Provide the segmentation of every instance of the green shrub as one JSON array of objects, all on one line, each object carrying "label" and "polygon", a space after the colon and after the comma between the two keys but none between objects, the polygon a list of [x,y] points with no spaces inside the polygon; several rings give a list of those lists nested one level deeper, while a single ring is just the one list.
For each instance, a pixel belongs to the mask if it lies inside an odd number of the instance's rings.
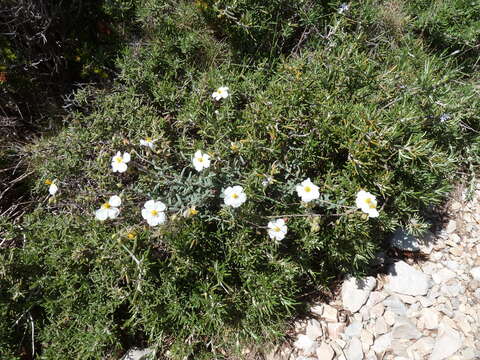
[{"label": "green shrub", "polygon": [[[364,274],[385,236],[401,225],[418,234],[428,226],[422,216],[423,209],[440,203],[450,189],[459,166],[477,163],[480,100],[471,82],[446,58],[433,55],[409,32],[396,44],[372,39],[362,23],[353,26],[350,17],[331,14],[330,35],[311,39],[298,55],[268,61],[260,54],[254,62],[237,62],[237,37],[247,39],[238,24],[218,23],[231,34],[222,40],[198,5],[151,1],[139,10],[138,17],[149,41],[133,43],[118,61],[119,77],[110,89],[85,88],[76,95],[77,112],[70,113],[61,132],[22,149],[36,178],[32,179],[32,195],[40,204],[19,225],[8,225],[8,236],[19,240],[16,248],[1,253],[3,298],[7,300],[0,313],[6,320],[0,323],[11,324],[24,312],[34,320],[22,316],[14,330],[31,335],[31,321],[35,326],[36,347],[40,358],[114,359],[132,345],[151,346],[160,354],[170,351],[174,358],[226,358],[250,344],[262,345],[281,336],[287,323],[302,307],[301,296],[325,288],[341,273]],[[139,213],[145,201],[158,198],[167,205],[168,222],[164,226],[148,227]],[[379,202],[379,218],[369,218],[355,207],[355,197],[360,188],[375,194]],[[94,219],[95,211],[112,195],[122,196],[120,217],[102,224]],[[301,203],[294,187],[308,177],[320,188],[320,199],[309,204]],[[224,206],[223,189],[240,184],[247,194],[247,201],[237,209]],[[278,244],[268,237],[266,223],[275,218],[287,218],[288,235]],[[280,3],[236,2],[240,10],[259,16],[259,8],[266,9],[273,20]],[[128,151],[132,156],[127,173],[112,173],[110,162],[117,151]],[[212,155],[210,168],[196,172],[190,159],[198,148]],[[219,86],[229,86],[231,96],[216,102],[211,95]],[[49,198],[45,179],[55,180],[60,192]],[[156,139],[154,151],[139,145],[147,136]],[[18,337],[2,327],[7,343]],[[185,210],[194,206],[199,214],[184,217]],[[33,350],[25,339],[20,346]],[[260,42],[264,24],[255,37]]]},{"label": "green shrub", "polygon": [[[416,15],[415,20],[415,25],[423,31],[427,36],[431,37],[430,42],[433,46],[446,49],[452,51],[456,50],[467,51],[478,47],[478,43],[480,39],[480,2],[474,1],[460,0],[462,1],[413,1],[408,4],[409,10]],[[475,54],[479,55],[478,48]]]},{"label": "green shrub", "polygon": [[328,1],[320,1],[302,0],[298,1],[276,0],[265,2],[253,0],[198,0],[196,4],[218,35],[223,38],[227,38],[234,50],[234,54],[240,57],[254,55],[253,59],[265,57],[272,59],[281,54],[287,54],[306,40],[307,37],[318,34],[326,24],[329,14],[334,10]]}]

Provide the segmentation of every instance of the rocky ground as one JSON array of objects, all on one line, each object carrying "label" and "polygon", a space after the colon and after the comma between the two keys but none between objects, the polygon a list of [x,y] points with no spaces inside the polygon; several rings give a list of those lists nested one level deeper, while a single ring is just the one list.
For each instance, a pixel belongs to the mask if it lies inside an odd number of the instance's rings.
[{"label": "rocky ground", "polygon": [[420,258],[390,259],[384,257],[387,273],[363,279],[348,279],[343,282],[339,295],[328,304],[312,304],[311,317],[296,322],[294,342],[287,343],[265,355],[266,360],[362,360],[390,360],[422,359],[435,360],[463,360],[480,359],[480,230],[480,185],[470,201],[466,201],[466,190],[449,203],[450,219],[441,230],[419,241],[398,231],[392,241],[396,247],[424,254]]}]

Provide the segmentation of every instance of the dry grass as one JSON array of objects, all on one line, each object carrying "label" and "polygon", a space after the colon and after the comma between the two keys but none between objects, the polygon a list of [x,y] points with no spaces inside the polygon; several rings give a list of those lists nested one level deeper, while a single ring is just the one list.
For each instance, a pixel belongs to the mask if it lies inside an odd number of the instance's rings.
[{"label": "dry grass", "polygon": [[407,30],[407,26],[411,18],[406,14],[404,7],[404,0],[389,0],[380,5],[379,4],[378,20],[378,24],[382,27],[385,32],[391,36],[396,40],[400,40]]}]

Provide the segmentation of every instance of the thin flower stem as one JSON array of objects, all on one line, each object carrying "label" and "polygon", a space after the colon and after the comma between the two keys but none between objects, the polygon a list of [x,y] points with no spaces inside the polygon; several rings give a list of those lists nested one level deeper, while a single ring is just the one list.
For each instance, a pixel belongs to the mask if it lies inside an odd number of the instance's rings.
[{"label": "thin flower stem", "polygon": [[312,213],[306,214],[288,214],[269,216],[264,216],[267,218],[280,218],[287,217],[285,218],[294,217],[312,217],[331,216],[342,216],[347,215],[353,213],[353,211],[348,211],[344,213],[334,214],[327,214],[329,215],[323,214]]},{"label": "thin flower stem", "polygon": [[357,209],[357,208],[353,206],[341,205],[334,203],[331,202],[326,200],[320,200],[318,201],[322,202],[332,205],[339,207],[347,208],[352,209]]},{"label": "thin flower stem", "polygon": [[292,217],[304,217],[317,216],[319,217],[323,215],[319,214],[312,213],[310,214],[287,214],[271,216],[264,216],[267,218],[275,218]]}]

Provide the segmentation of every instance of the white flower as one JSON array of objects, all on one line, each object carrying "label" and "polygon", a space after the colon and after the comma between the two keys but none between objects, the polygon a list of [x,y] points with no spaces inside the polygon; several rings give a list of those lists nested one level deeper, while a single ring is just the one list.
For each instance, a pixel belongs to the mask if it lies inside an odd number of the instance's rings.
[{"label": "white flower", "polygon": [[376,210],[377,205],[377,201],[375,196],[370,193],[363,190],[360,190],[357,194],[356,200],[356,204],[358,208],[359,208],[370,217],[378,217],[379,213],[377,209]]},{"label": "white flower", "polygon": [[118,208],[121,204],[121,200],[119,196],[115,195],[110,197],[109,201],[102,205],[100,209],[96,210],[95,215],[95,216],[98,220],[103,221],[109,218],[114,219],[119,215],[120,211]]},{"label": "white flower", "polygon": [[57,192],[58,191],[58,187],[54,181],[47,179],[46,181],[45,179],[45,184],[48,185],[49,185],[49,191],[50,195],[54,196]]},{"label": "white flower", "polygon": [[58,190],[58,186],[54,183],[52,183],[49,187],[49,192],[51,196],[55,195]]},{"label": "white flower", "polygon": [[148,147],[153,150],[155,145],[154,143],[156,140],[149,137],[140,140],[140,145]]},{"label": "white flower", "polygon": [[288,230],[284,220],[282,219],[278,219],[274,221],[270,221],[267,226],[268,226],[268,234],[272,240],[273,239],[279,241],[283,240]]},{"label": "white flower", "polygon": [[341,4],[338,10],[338,13],[341,14],[349,10],[349,5],[345,3]]},{"label": "white flower", "polygon": [[164,212],[166,210],[166,206],[163,202],[159,201],[149,200],[144,205],[144,207],[141,212],[143,217],[147,222],[151,226],[156,226],[165,223],[166,219],[166,216]]},{"label": "white flower", "polygon": [[111,164],[113,172],[117,172],[122,173],[126,171],[127,169],[127,164],[130,160],[130,154],[126,152],[125,151],[122,157],[121,152],[117,152],[115,156],[113,156]]},{"label": "white flower", "polygon": [[311,201],[319,198],[319,188],[311,182],[310,178],[308,178],[305,180],[300,184],[296,186],[296,189],[298,196],[302,198],[300,199],[304,202],[309,202]]},{"label": "white flower", "polygon": [[267,187],[269,185],[273,183],[273,177],[271,176],[266,176],[266,179],[262,181],[262,185],[263,187]]},{"label": "white flower", "polygon": [[222,87],[224,86],[220,87],[216,90],[216,91],[212,93],[212,97],[217,101],[221,99],[227,98],[229,95],[228,90],[230,89],[227,87]]},{"label": "white flower", "polygon": [[451,118],[450,114],[446,113],[443,113],[440,117],[440,122],[444,122],[450,119]]},{"label": "white flower", "polygon": [[231,187],[227,187],[224,191],[224,202],[227,206],[231,206],[235,208],[239,207],[241,205],[245,202],[247,197],[243,190],[244,189],[240,186],[235,186]]},{"label": "white flower", "polygon": [[192,162],[195,168],[198,172],[210,166],[210,157],[207,153],[203,153],[199,150],[198,149],[195,153],[193,159],[192,157]]}]

